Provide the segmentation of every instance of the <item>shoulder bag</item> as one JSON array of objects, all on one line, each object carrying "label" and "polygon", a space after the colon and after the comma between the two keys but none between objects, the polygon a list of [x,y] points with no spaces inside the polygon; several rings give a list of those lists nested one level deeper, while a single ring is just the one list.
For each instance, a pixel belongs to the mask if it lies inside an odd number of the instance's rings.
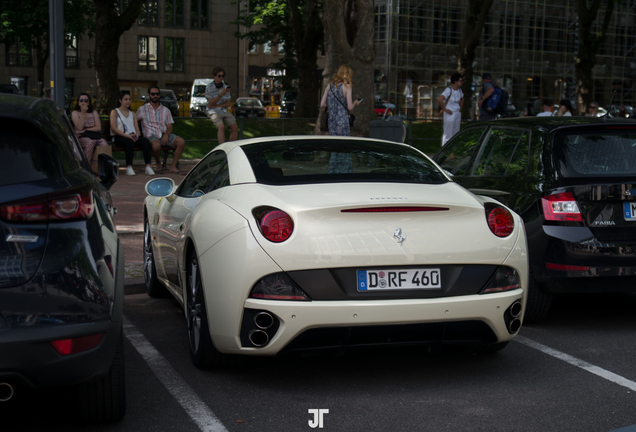
[{"label": "shoulder bag", "polygon": [[354,114],[350,114],[347,106],[344,105],[339,99],[336,94],[333,90],[333,87],[330,86],[330,89],[334,95],[334,96],[338,102],[342,105],[349,114],[349,123],[350,127],[353,127],[356,117]]}]

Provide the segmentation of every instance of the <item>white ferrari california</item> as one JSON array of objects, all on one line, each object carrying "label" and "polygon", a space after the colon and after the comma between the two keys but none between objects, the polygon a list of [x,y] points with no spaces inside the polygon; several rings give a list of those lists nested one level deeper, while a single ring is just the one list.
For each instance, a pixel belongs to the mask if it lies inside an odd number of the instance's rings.
[{"label": "white ferrari california", "polygon": [[394,344],[463,345],[487,352],[501,350],[519,331],[525,310],[528,270],[525,233],[520,217],[490,197],[476,196],[457,184],[423,153],[408,145],[363,138],[306,136],[253,139],[221,144],[203,158],[177,187],[171,178],[156,178],[146,184],[144,249],[146,287],[150,297],[170,293],[182,304],[186,318],[192,358],[196,366],[207,367],[226,363],[236,355],[274,355],[305,350],[344,349]]}]

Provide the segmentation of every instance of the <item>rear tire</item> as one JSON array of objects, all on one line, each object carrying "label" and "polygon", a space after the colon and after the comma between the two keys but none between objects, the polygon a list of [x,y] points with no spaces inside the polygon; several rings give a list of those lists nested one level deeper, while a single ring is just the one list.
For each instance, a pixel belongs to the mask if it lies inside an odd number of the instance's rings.
[{"label": "rear tire", "polygon": [[191,357],[194,364],[200,368],[210,368],[227,365],[233,360],[235,356],[220,353],[214,346],[210,334],[205,299],[200,273],[198,260],[193,252],[188,264],[186,273],[187,303],[188,341],[189,339]]},{"label": "rear tire", "polygon": [[167,297],[169,293],[165,287],[161,285],[159,281],[158,281],[152,245],[151,235],[147,217],[144,222],[144,278],[146,290],[149,296],[155,298],[162,298]]},{"label": "rear tire", "polygon": [[535,324],[540,322],[545,319],[548,313],[554,296],[546,291],[538,285],[532,271],[530,269],[528,279],[528,292],[526,309],[523,322],[523,325]]},{"label": "rear tire", "polygon": [[123,338],[123,331],[120,334],[112,364],[107,374],[99,380],[77,385],[75,389],[76,404],[79,409],[75,411],[83,421],[91,423],[97,423],[114,422],[122,419],[126,412],[125,377],[124,359]]}]

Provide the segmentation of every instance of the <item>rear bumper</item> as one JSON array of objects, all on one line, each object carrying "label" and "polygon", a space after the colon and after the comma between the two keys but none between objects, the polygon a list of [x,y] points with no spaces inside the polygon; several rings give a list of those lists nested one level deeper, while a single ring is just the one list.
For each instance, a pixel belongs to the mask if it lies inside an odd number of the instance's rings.
[{"label": "rear bumper", "polygon": [[529,253],[534,274],[537,280],[546,291],[557,293],[579,293],[636,292],[636,242],[604,242],[597,240],[587,227],[543,226],[541,232],[534,235],[529,235]]}]

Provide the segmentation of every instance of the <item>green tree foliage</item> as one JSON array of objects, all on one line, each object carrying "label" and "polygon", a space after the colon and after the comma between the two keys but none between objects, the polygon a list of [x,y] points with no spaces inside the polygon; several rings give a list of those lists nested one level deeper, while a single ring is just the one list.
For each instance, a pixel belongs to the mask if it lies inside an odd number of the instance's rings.
[{"label": "green tree foliage", "polygon": [[[1,0],[0,5],[0,43],[7,45],[14,45],[18,39],[20,44],[35,51],[35,63],[37,67],[37,80],[44,83],[44,70],[49,57],[50,50],[49,41],[49,2],[44,0],[34,1],[12,0]],[[94,17],[95,11],[91,0],[65,0],[64,9],[64,21],[65,33],[79,37],[86,34],[89,38],[93,38],[95,23]]]},{"label": "green tree foliage", "polygon": [[246,32],[236,32],[234,36],[247,39],[250,46],[267,43],[280,44],[284,49],[284,54],[280,60],[271,64],[272,67],[286,70],[286,74],[282,79],[284,88],[292,88],[292,80],[298,79],[299,83],[297,104],[295,111],[295,116],[315,115],[318,104],[319,83],[320,77],[317,70],[317,52],[322,46],[324,36],[320,15],[322,8],[322,0],[249,0],[243,3],[243,8],[236,23],[246,28]]}]

